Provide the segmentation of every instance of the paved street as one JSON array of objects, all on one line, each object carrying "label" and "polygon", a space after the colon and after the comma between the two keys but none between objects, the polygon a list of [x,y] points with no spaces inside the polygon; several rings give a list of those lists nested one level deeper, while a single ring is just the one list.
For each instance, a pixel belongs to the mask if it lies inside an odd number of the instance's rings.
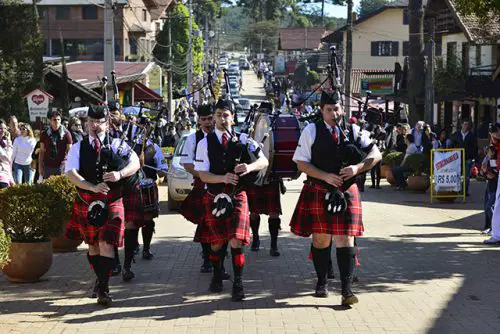
[{"label": "paved street", "polygon": [[[279,243],[281,258],[269,257],[269,239],[265,217],[261,223],[262,249],[257,253],[247,251],[247,263],[244,276],[247,300],[242,303],[233,303],[230,299],[231,283],[225,283],[224,294],[214,295],[207,293],[211,274],[200,274],[200,246],[191,242],[196,227],[174,212],[167,212],[166,187],[161,188],[162,209],[152,247],[156,259],[150,262],[138,258],[134,267],[137,279],[124,285],[120,278],[112,278],[111,287],[114,302],[112,307],[103,310],[90,297],[94,276],[87,267],[85,245],[75,253],[54,255],[53,265],[41,282],[33,284],[12,284],[0,276],[0,333],[72,333],[76,332],[133,333],[383,333],[500,333],[500,248],[482,245],[483,238],[478,232],[483,225],[482,202],[484,183],[472,182],[472,195],[466,203],[430,204],[429,195],[395,191],[385,183],[382,190],[367,189],[363,196],[363,206],[366,235],[359,240],[361,265],[358,271],[360,281],[354,285],[361,302],[348,310],[340,307],[340,283],[336,278],[330,286],[331,294],[327,300],[312,297],[315,281],[314,265],[308,259],[310,240],[290,235],[288,223],[301,189],[301,181],[287,182],[288,193],[283,197],[283,220]],[[252,72],[246,72],[243,94],[257,100],[263,94]]]}]

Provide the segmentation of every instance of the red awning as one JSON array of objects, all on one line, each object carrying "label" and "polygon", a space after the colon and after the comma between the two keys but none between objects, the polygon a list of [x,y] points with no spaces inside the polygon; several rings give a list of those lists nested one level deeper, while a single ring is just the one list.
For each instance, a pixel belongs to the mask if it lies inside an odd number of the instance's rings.
[{"label": "red awning", "polygon": [[138,82],[134,83],[134,99],[135,101],[156,102],[161,102],[163,101],[163,97],[143,84]]}]

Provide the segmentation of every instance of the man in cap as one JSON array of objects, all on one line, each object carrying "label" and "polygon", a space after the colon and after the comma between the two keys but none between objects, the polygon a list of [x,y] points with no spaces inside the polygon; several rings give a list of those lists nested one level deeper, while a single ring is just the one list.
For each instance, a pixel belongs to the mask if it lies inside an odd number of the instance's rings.
[{"label": "man in cap", "polygon": [[231,102],[227,100],[219,100],[215,108],[215,131],[209,134],[198,143],[195,162],[195,169],[203,182],[207,184],[208,189],[203,198],[205,213],[200,241],[211,244],[211,253],[210,257],[213,267],[213,277],[210,286],[210,291],[217,293],[223,291],[222,277],[223,271],[222,262],[226,252],[224,244],[229,242],[231,246],[232,261],[234,274],[232,301],[242,301],[245,297],[243,287],[242,276],[245,263],[245,258],[242,246],[248,244],[250,239],[248,202],[244,187],[245,181],[252,173],[267,167],[268,162],[254,141],[242,135],[238,137],[232,130],[232,126],[234,119],[234,113]]},{"label": "man in cap", "polygon": [[[303,131],[293,158],[301,172],[305,173],[307,177],[290,223],[292,233],[308,238],[312,233],[312,242],[311,251],[315,269],[318,278],[315,295],[319,297],[328,297],[327,273],[330,254],[332,235],[335,242],[337,259],[340,275],[342,291],[342,305],[351,305],[357,303],[358,299],[352,291],[352,285],[356,251],[355,252],[354,237],[363,235],[363,227],[360,195],[356,183],[344,189],[344,182],[371,168],[381,159],[381,155],[377,147],[372,144],[368,135],[362,135],[360,139],[361,148],[370,148],[365,158],[357,164],[349,164],[346,160],[346,146],[353,138],[357,138],[360,131],[359,127],[352,126],[353,135],[345,134],[346,129],[343,120],[344,111],[339,103],[337,95],[333,95],[323,92],[321,99],[321,120],[308,125]],[[337,203],[330,201],[334,193]]]},{"label": "man in cap", "polygon": [[[109,123],[107,106],[90,106],[88,113],[88,135],[70,148],[65,167],[65,173],[76,186],[78,191],[78,195],[73,206],[72,215],[68,223],[65,235],[70,239],[83,239],[89,245],[88,260],[98,279],[97,293],[98,303],[102,305],[108,305],[111,301],[108,287],[110,274],[115,265],[114,246],[121,247],[123,243],[124,208],[122,198],[122,185],[119,181],[132,175],[140,168],[139,159],[135,153],[131,152],[129,159],[122,162],[117,155],[120,144],[119,139],[111,139],[108,132]],[[130,151],[130,147],[126,143],[123,149]]]}]

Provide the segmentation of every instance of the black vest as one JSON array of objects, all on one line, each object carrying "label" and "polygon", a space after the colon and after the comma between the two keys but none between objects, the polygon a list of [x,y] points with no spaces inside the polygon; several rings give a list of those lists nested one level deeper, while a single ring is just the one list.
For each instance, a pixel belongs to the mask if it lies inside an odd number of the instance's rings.
[{"label": "black vest", "polygon": [[[109,161],[109,157],[115,156],[110,147],[108,150],[105,146],[109,144],[108,137],[107,135],[101,145],[101,158],[99,159],[96,151],[93,146],[89,142],[89,136],[87,135],[83,137],[80,146],[80,163],[79,174],[87,181],[95,185],[102,182],[103,173],[106,172],[116,171],[120,170],[114,167],[115,164]],[[120,188],[120,183],[110,182],[107,185],[112,189]]]},{"label": "black vest", "polygon": [[196,157],[197,147],[198,144],[205,136],[204,132],[202,130],[198,130],[197,132],[196,130],[195,137],[196,141],[194,153],[194,157]]},{"label": "black vest", "polygon": [[[224,150],[223,146],[219,141],[214,131],[206,136],[207,140],[209,163],[210,161],[210,173],[218,175],[224,175],[229,172],[234,174],[234,169],[237,163],[235,159],[240,158],[239,163],[251,163],[251,158],[247,150],[243,150],[241,144],[233,142],[231,138],[228,138],[229,141],[227,150]],[[222,183],[220,184],[208,184],[208,187],[211,192],[216,193],[223,191],[225,185]],[[238,137],[238,133],[234,135]]]}]

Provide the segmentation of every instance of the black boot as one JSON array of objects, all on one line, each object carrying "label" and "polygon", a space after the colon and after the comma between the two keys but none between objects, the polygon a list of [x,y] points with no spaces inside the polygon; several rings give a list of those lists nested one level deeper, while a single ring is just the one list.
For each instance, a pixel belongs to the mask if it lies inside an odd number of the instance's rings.
[{"label": "black boot", "polygon": [[122,279],[126,282],[131,280],[135,278],[135,274],[131,270],[131,266],[134,259],[134,253],[137,241],[138,235],[138,229],[125,229],[125,236],[124,245],[125,250],[124,271],[122,275]]},{"label": "black boot", "polygon": [[251,250],[254,251],[259,251],[260,247],[259,229],[260,225],[260,216],[258,215],[255,216],[251,215],[250,220],[250,225],[252,232],[252,241]]},{"label": "black boot", "polygon": [[271,243],[270,256],[275,257],[281,256],[280,255],[277,248],[278,239],[278,235],[279,231],[281,228],[280,224],[281,222],[280,218],[269,218],[268,220],[271,239]]},{"label": "black boot", "polygon": [[333,265],[332,256],[331,252],[332,244],[330,244],[329,249],[329,262],[327,276],[328,279],[333,279],[335,278],[334,273]]},{"label": "black boot", "polygon": [[232,293],[232,301],[242,301],[245,297],[243,286],[242,277],[244,267],[245,263],[245,256],[242,248],[231,248],[232,257],[232,261],[234,276],[233,286]]},{"label": "black boot", "polygon": [[353,274],[355,263],[355,256],[356,254],[355,247],[344,247],[342,248],[337,248],[336,252],[340,275],[342,291],[342,305],[351,305],[357,303],[358,299],[352,291]]},{"label": "black boot", "polygon": [[328,288],[327,274],[328,268],[328,262],[330,257],[329,252],[331,247],[328,247],[321,249],[316,248],[312,245],[312,253],[314,266],[316,271],[318,280],[315,291],[315,297],[325,298],[329,295]]},{"label": "black boot", "polygon": [[147,260],[151,260],[153,259],[153,255],[150,251],[151,239],[152,241],[153,234],[155,230],[155,224],[154,220],[150,220],[142,227],[142,231],[143,243],[144,243],[143,248],[142,258]]},{"label": "black boot", "polygon": [[112,271],[112,276],[117,276],[121,273],[122,269],[122,267],[120,263],[120,259],[118,249],[118,247],[114,247],[115,261],[115,266]]},{"label": "black boot", "polygon": [[223,270],[222,263],[226,250],[223,248],[217,251],[210,250],[210,259],[212,263],[213,269],[213,274],[209,289],[212,292],[216,293],[220,293],[223,289],[222,270]]},{"label": "black boot", "polygon": [[212,264],[210,260],[210,244],[206,243],[201,243],[202,249],[203,264],[202,265],[200,269],[200,272],[203,273],[208,273],[212,272]]},{"label": "black boot", "polygon": [[108,306],[112,301],[109,295],[109,285],[108,287],[109,281],[110,273],[116,265],[116,261],[115,258],[111,258],[102,256],[99,256],[98,261],[98,276],[99,284],[98,282],[97,301],[99,305]]}]

